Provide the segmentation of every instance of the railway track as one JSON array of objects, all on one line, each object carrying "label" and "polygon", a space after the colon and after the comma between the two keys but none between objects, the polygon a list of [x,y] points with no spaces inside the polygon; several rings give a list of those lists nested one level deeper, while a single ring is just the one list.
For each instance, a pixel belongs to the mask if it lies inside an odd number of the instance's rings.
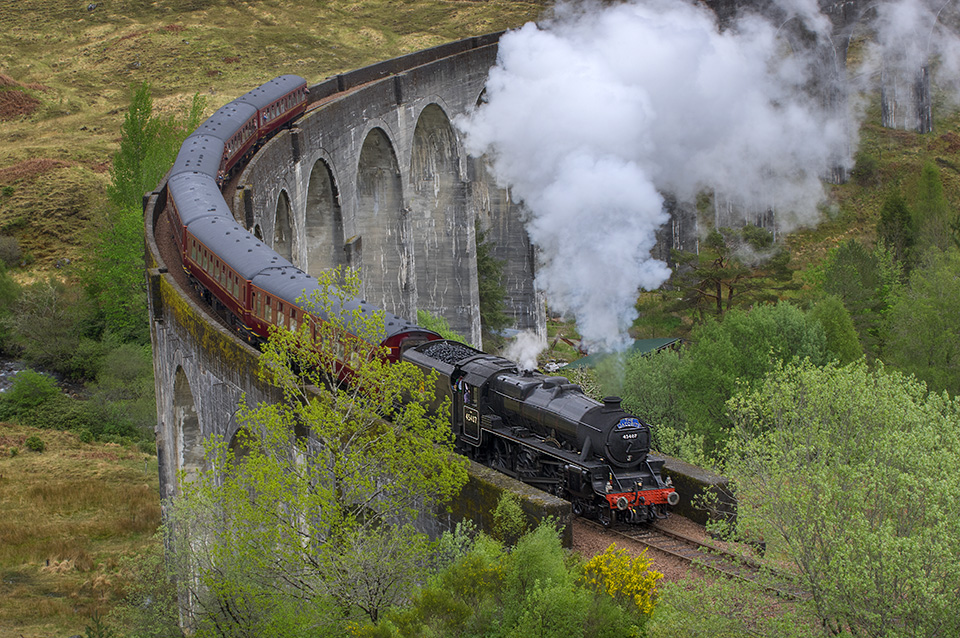
[{"label": "railway track", "polygon": [[683,560],[689,563],[729,577],[753,583],[778,596],[789,599],[804,599],[808,594],[798,586],[790,575],[763,565],[756,560],[717,547],[676,532],[663,529],[654,525],[638,527],[634,529],[620,528],[605,528],[600,524],[592,520],[580,519],[583,523],[608,535],[618,536],[638,542],[656,550]]}]

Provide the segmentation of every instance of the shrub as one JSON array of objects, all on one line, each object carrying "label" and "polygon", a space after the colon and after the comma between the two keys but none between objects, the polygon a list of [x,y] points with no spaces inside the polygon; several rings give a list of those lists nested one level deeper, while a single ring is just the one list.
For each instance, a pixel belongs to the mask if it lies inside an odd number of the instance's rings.
[{"label": "shrub", "polygon": [[55,380],[44,374],[29,369],[25,369],[16,374],[10,389],[0,397],[0,419],[18,417],[23,414],[30,412],[49,401],[60,392]]},{"label": "shrub", "polygon": [[14,237],[4,236],[0,236],[0,263],[7,267],[14,267],[20,262],[22,255],[20,247],[17,241]]},{"label": "shrub", "polygon": [[584,565],[584,579],[587,585],[599,592],[603,592],[626,606],[635,606],[640,613],[648,615],[652,612],[658,597],[657,582],[664,577],[661,572],[651,569],[652,560],[646,556],[646,549],[636,558],[631,557],[624,548],[619,549],[612,543],[603,554],[596,555]]},{"label": "shrub", "polygon": [[468,343],[467,339],[453,330],[445,318],[431,314],[430,312],[423,310],[417,310],[417,324],[427,329],[432,330],[440,334],[443,338],[464,343]]},{"label": "shrub", "polygon": [[879,165],[877,158],[864,151],[858,151],[855,156],[855,164],[850,174],[859,186],[869,186],[874,184],[877,180]]},{"label": "shrub", "polygon": [[81,442],[86,443],[92,443],[94,439],[92,432],[88,429],[82,429],[79,433],[78,437]]},{"label": "shrub", "polygon": [[40,406],[21,411],[17,416],[17,420],[25,425],[47,429],[68,430],[79,431],[85,429],[95,430],[97,425],[95,415],[90,412],[86,402],[71,398],[61,393],[59,393]]},{"label": "shrub", "polygon": [[71,288],[60,282],[52,279],[35,283],[22,289],[17,300],[14,312],[9,316],[10,340],[21,349],[23,359],[33,366],[62,373],[76,377],[74,357],[80,347],[83,334],[90,326],[91,306],[81,292]]},{"label": "shrub", "polygon": [[511,492],[504,492],[498,502],[493,515],[493,534],[496,539],[508,545],[513,545],[527,530],[527,519],[521,507],[519,497]]},{"label": "shrub", "polygon": [[25,445],[29,450],[37,452],[43,452],[45,449],[45,444],[42,439],[35,435],[26,438]]}]

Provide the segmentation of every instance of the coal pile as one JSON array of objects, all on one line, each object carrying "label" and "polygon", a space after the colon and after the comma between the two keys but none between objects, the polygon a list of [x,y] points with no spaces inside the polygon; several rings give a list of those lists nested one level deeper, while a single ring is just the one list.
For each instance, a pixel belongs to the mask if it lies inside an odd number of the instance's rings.
[{"label": "coal pile", "polygon": [[468,357],[478,354],[477,351],[461,343],[444,341],[434,341],[419,349],[421,353],[429,357],[443,362],[452,365]]}]

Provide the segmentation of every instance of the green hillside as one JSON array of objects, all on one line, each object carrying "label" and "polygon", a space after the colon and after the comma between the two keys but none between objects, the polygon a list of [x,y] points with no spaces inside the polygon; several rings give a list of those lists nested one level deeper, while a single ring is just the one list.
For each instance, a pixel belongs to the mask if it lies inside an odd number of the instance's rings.
[{"label": "green hillside", "polygon": [[286,1],[240,2],[192,0],[145,3],[130,1],[53,2],[1,0],[0,15],[0,235],[16,236],[33,270],[50,271],[60,260],[82,258],[85,228],[96,222],[111,160],[119,141],[119,131],[133,86],[149,81],[156,110],[182,110],[197,92],[206,98],[208,112],[264,81],[283,73],[297,73],[312,83],[336,73],[464,37],[506,29],[536,18],[545,2],[447,0],[290,2]]}]

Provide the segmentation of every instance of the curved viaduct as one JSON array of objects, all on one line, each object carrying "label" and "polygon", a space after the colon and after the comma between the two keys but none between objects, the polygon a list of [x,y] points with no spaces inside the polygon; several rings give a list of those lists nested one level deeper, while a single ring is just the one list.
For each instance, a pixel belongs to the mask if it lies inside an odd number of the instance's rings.
[{"label": "curved viaduct", "polygon": [[[417,308],[445,317],[453,328],[475,343],[480,343],[475,220],[485,229],[496,258],[503,260],[508,312],[517,328],[544,331],[544,306],[533,285],[535,254],[521,223],[520,212],[505,189],[497,186],[479,159],[467,156],[451,120],[479,102],[488,70],[496,60],[498,34],[459,41],[330,78],[310,89],[311,108],[290,130],[281,132],[261,149],[240,175],[235,192],[225,194],[237,219],[309,274],[341,264],[360,268],[367,300],[400,315],[415,319]],[[163,497],[175,494],[177,472],[196,469],[202,457],[202,441],[213,433],[230,440],[238,429],[235,414],[242,395],[251,403],[274,400],[276,396],[256,378],[257,351],[242,343],[192,301],[168,270],[181,267],[164,261],[153,232],[166,207],[166,182],[145,197],[147,261],[158,414],[157,437]],[[842,75],[850,36],[872,4],[864,1],[822,3],[834,24],[835,43],[823,50],[824,65]],[[661,234],[654,257],[666,259],[671,248],[692,248],[696,239],[696,217],[693,211],[676,209]],[[733,16],[735,4],[725,0],[710,3],[721,18]]]},{"label": "curved viaduct", "polygon": [[[333,77],[310,88],[310,107],[291,129],[280,132],[259,150],[236,180],[236,190],[225,194],[237,220],[309,274],[341,264],[361,269],[365,299],[399,315],[416,319],[417,308],[445,317],[454,329],[479,344],[480,338],[475,219],[484,227],[495,257],[503,261],[508,313],[518,328],[545,332],[544,306],[533,285],[535,255],[507,190],[497,186],[478,159],[467,157],[451,119],[477,104],[496,53],[498,34],[455,42]],[[177,472],[197,470],[203,456],[202,441],[214,434],[231,441],[239,427],[235,415],[242,396],[250,403],[277,400],[276,394],[256,378],[258,352],[241,341],[193,301],[170,271],[182,266],[165,262],[155,234],[166,208],[166,182],[145,197],[148,286],[158,411],[157,439],[163,497],[175,495]]]}]

